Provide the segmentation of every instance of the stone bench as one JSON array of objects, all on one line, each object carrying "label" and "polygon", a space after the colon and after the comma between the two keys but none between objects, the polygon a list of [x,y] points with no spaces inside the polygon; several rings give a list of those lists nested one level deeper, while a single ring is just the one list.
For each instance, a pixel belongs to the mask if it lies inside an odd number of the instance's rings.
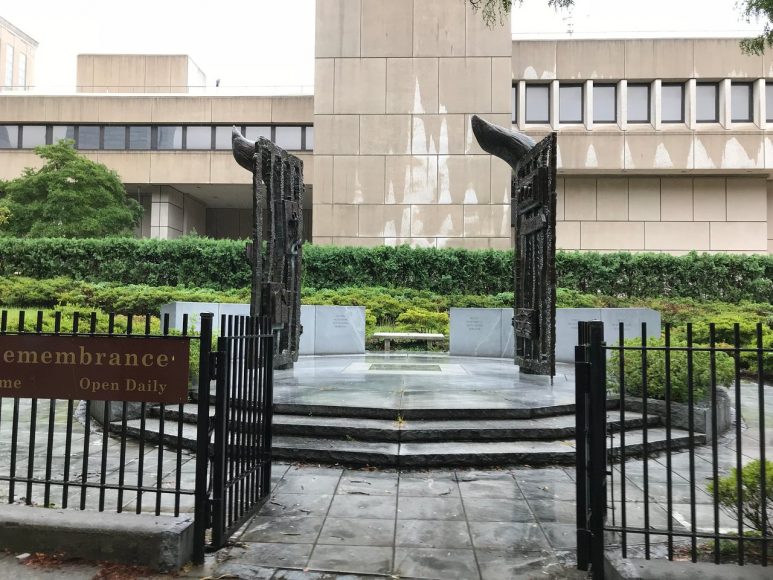
[{"label": "stone bench", "polygon": [[392,340],[426,340],[428,349],[431,342],[446,339],[445,335],[436,333],[396,332],[379,332],[373,334],[373,338],[375,339],[384,341],[384,351],[389,353]]}]

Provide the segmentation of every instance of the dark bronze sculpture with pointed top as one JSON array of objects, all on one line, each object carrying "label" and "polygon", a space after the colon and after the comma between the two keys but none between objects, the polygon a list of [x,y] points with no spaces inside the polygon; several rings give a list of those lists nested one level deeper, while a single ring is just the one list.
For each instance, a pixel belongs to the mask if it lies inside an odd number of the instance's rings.
[{"label": "dark bronze sculpture with pointed top", "polygon": [[477,116],[473,116],[471,121],[474,134],[483,150],[505,161],[512,169],[511,206],[511,226],[514,230],[515,243],[513,268],[515,300],[513,321],[515,348],[515,361],[521,372],[555,376],[555,317],[556,283],[555,257],[556,237],[556,158],[557,140],[554,132],[537,144],[527,135],[491,124]]},{"label": "dark bronze sculpture with pointed top", "polygon": [[263,137],[255,142],[244,138],[235,127],[232,132],[232,152],[237,163],[252,173],[253,223],[252,242],[248,247],[248,256],[252,270],[250,315],[270,316],[275,337],[274,368],[290,368],[298,357],[300,335],[302,331],[300,320],[300,288],[303,233],[302,206],[303,184],[303,162]]}]

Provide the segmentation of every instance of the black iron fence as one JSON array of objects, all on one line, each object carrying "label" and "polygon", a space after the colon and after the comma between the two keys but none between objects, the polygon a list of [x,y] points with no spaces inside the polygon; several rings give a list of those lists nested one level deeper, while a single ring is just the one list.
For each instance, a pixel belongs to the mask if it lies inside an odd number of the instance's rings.
[{"label": "black iron fence", "polygon": [[221,335],[218,339],[218,349],[211,358],[216,378],[215,410],[213,427],[214,435],[214,451],[212,455],[212,548],[217,549],[223,546],[229,538],[260,506],[270,492],[272,403],[273,397],[273,340],[271,322],[268,317],[223,316],[221,322]]},{"label": "black iron fence", "polygon": [[[191,369],[199,378],[198,401],[176,404],[87,400],[79,398],[49,399],[14,396],[13,384],[0,373],[0,502],[89,510],[180,515],[186,512],[194,514],[194,561],[202,563],[206,546],[216,550],[256,511],[268,495],[270,483],[273,380],[273,338],[268,318],[223,316],[217,350],[212,351],[213,315],[202,313],[200,335],[189,334],[188,316],[184,316],[180,333],[170,331],[168,315],[163,318],[89,314],[35,313],[35,323],[28,324],[26,311],[20,311],[13,317],[7,310],[0,313],[0,336],[17,335],[104,337],[117,340],[191,340]],[[186,425],[183,418],[195,414],[194,425]],[[194,440],[196,455],[188,449]],[[211,538],[207,541],[207,530],[212,528]],[[96,421],[103,429],[93,430]]]},{"label": "black iron fence", "polygon": [[[714,325],[665,326],[662,335],[648,338],[648,329],[643,323],[639,337],[627,341],[623,324],[618,329],[614,346],[606,345],[602,322],[581,322],[575,356],[577,387],[577,540],[579,569],[593,571],[594,578],[603,578],[605,550],[615,549],[620,556],[731,563],[768,565],[773,548],[773,463],[767,460],[772,455],[773,435],[766,424],[773,421],[773,386],[764,384],[773,374],[773,333],[762,324],[721,327]],[[626,431],[626,420],[639,419],[640,430]]]},{"label": "black iron fence", "polygon": [[[178,514],[193,506],[193,479],[184,477],[194,459],[182,446],[182,422],[176,426],[177,444],[150,445],[151,434],[148,428],[150,404],[69,399],[45,399],[13,397],[10,389],[1,389],[0,396],[0,491],[8,503],[22,502],[28,505],[99,510],[145,512]],[[170,333],[168,316],[159,323],[150,316],[140,317],[73,313],[65,318],[60,311],[49,313],[37,311],[31,324],[27,322],[24,309],[15,314],[16,320],[9,320],[11,313],[4,310],[0,314],[0,336],[30,334],[46,336],[106,337],[117,340],[198,340],[196,336],[189,336],[187,315],[180,334]],[[155,409],[153,440],[164,440],[165,404],[159,404]],[[97,416],[104,425],[100,433],[92,430]],[[136,436],[132,438],[126,434],[131,430]],[[184,405],[180,403],[178,411],[182,413]]]}]

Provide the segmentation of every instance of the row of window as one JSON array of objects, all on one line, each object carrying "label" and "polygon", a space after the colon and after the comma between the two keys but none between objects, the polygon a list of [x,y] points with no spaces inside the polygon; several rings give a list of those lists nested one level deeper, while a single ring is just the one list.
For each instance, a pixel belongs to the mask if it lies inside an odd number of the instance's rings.
[{"label": "row of window", "polygon": [[[3,85],[8,88],[13,87],[14,48],[12,45],[5,43],[5,68],[4,72]],[[26,86],[26,69],[27,59],[26,54],[20,53],[18,56],[18,84],[23,87]]]},{"label": "row of window", "polygon": [[[560,83],[558,98],[558,121],[562,123],[585,123],[585,88],[584,84]],[[594,83],[592,91],[593,123],[614,123],[618,121],[618,84]],[[550,123],[551,84],[525,84],[525,123]],[[666,123],[685,123],[686,83],[663,82],[661,86],[661,122]],[[652,111],[652,85],[648,83],[628,83],[626,116],[629,123],[650,123]],[[697,82],[696,87],[696,122],[715,123],[720,121],[719,96],[719,84],[715,82]],[[731,82],[731,122],[753,122],[753,84],[749,82]],[[773,121],[773,83],[766,86],[767,121]],[[512,87],[512,122],[517,124],[517,86]]]},{"label": "row of window", "polygon": [[[41,145],[55,143],[63,139],[73,140],[77,149],[88,150],[231,150],[232,126],[170,125],[0,125],[0,149],[28,149]],[[238,127],[248,139],[255,140],[264,136],[283,149],[294,151],[314,150],[314,132],[312,126],[294,126],[262,125]]]}]

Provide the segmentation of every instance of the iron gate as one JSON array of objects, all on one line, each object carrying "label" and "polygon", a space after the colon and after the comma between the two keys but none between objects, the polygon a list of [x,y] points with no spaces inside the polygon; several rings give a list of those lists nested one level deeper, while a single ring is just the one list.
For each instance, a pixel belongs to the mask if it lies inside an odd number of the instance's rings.
[{"label": "iron gate", "polygon": [[[670,560],[705,560],[722,563],[771,565],[773,558],[773,470],[770,428],[765,425],[773,413],[773,335],[762,323],[725,326],[713,324],[688,324],[683,327],[664,326],[662,338],[658,327],[649,339],[647,326],[643,323],[638,337],[626,339],[624,323],[614,330],[615,346],[604,343],[604,325],[599,321],[579,322],[579,344],[575,351],[576,392],[577,506],[577,561],[579,570],[592,570],[594,580],[603,579],[605,554],[615,557],[650,559],[659,552]],[[626,433],[626,426],[638,421],[640,432]],[[736,410],[731,420],[731,406]]]},{"label": "iron gate", "polygon": [[[268,317],[222,316],[216,352],[206,352],[212,336],[212,314],[202,316],[202,375],[215,380],[214,415],[209,422],[198,420],[198,454],[210,457],[210,470],[205,461],[197,475],[196,547],[199,551],[197,560],[203,559],[206,527],[212,528],[210,548],[215,550],[224,546],[230,536],[258,510],[269,494],[272,459],[271,446],[274,341],[271,321]],[[199,418],[209,413],[210,398],[199,395]]]}]

